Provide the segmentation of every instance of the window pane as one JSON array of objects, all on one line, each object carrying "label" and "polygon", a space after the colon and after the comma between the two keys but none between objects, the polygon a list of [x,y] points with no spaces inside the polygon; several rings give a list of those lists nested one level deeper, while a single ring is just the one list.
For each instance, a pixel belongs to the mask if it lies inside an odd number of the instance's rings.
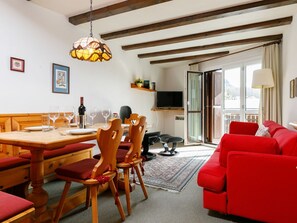
[{"label": "window pane", "polygon": [[230,69],[225,70],[224,81],[224,105],[225,109],[240,109],[240,67],[236,68]]},{"label": "window pane", "polygon": [[250,65],[247,65],[246,68],[246,110],[252,110],[250,109],[257,110],[259,109],[260,95],[260,89],[254,89],[251,87],[252,83],[253,71],[259,69],[261,69],[261,64],[254,64]]}]

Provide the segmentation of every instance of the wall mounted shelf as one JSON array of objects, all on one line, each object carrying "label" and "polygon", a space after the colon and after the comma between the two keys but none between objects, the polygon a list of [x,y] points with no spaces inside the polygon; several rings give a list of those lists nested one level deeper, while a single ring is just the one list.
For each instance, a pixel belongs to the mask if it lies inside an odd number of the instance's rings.
[{"label": "wall mounted shelf", "polygon": [[133,88],[139,90],[151,92],[156,92],[156,90],[154,90],[142,87],[138,87],[136,84],[132,83],[131,84],[131,88]]},{"label": "wall mounted shelf", "polygon": [[173,108],[168,107],[164,108],[152,108],[151,111],[184,111],[184,108]]}]

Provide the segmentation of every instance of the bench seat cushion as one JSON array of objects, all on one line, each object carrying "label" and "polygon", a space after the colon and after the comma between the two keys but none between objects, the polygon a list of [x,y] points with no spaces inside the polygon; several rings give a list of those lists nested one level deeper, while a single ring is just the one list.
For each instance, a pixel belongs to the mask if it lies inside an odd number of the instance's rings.
[{"label": "bench seat cushion", "polygon": [[33,203],[29,201],[19,197],[3,192],[0,191],[0,222],[1,222],[14,216],[20,213],[33,207]]},{"label": "bench seat cushion", "polygon": [[[53,150],[48,150],[44,151],[44,160],[59,156],[67,154],[74,152],[80,151],[82,150],[91,148],[95,146],[95,144],[87,143],[74,143],[76,144],[71,144],[61,148]],[[19,156],[23,158],[30,159],[31,157],[31,153],[26,153]]]},{"label": "bench seat cushion", "polygon": [[0,161],[0,171],[1,171],[13,168],[20,166],[25,165],[30,163],[30,160],[17,157],[4,157],[6,158],[1,158]]}]

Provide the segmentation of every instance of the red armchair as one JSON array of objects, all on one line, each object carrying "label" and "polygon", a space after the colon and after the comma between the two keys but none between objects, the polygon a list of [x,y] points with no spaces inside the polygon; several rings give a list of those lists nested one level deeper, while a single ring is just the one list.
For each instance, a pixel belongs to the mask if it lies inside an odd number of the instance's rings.
[{"label": "red armchair", "polygon": [[265,222],[297,222],[297,133],[286,128],[271,121],[267,121],[263,124],[268,127],[271,138],[255,136],[258,126],[254,123],[232,122],[230,125],[230,133],[223,136],[219,145],[215,152],[199,171],[197,181],[199,186],[203,187],[203,202],[205,208],[217,211],[226,214],[231,214]]}]

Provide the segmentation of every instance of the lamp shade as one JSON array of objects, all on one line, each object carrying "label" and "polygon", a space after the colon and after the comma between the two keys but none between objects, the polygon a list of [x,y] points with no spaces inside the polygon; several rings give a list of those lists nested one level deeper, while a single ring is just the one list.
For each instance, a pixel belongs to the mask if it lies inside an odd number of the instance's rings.
[{"label": "lamp shade", "polygon": [[258,69],[260,70],[256,70],[253,72],[252,87],[253,88],[269,88],[274,87],[274,82],[273,78],[272,71],[271,69]]}]

